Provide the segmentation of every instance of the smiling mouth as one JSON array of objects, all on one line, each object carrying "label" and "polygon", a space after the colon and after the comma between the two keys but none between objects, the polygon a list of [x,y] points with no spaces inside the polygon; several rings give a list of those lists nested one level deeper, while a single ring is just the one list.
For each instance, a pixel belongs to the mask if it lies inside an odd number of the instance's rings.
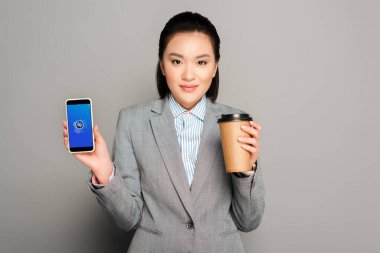
[{"label": "smiling mouth", "polygon": [[183,91],[188,92],[192,92],[199,86],[197,85],[179,85]]},{"label": "smiling mouth", "polygon": [[182,85],[178,85],[182,88],[182,87],[187,88],[191,88],[198,87],[198,85],[194,84],[180,84]]}]

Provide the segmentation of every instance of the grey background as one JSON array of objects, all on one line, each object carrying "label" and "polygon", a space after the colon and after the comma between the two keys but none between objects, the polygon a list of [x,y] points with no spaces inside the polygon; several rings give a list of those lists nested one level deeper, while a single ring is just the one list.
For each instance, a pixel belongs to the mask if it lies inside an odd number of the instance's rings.
[{"label": "grey background", "polygon": [[0,232],[0,252],[126,252],[132,234],[121,231],[108,221],[87,187],[88,169],[67,152],[63,145],[62,122],[65,118],[64,99],[74,97],[92,97],[94,104],[94,119],[111,150],[119,109],[125,106],[148,101],[157,97],[154,78],[160,32],[169,18],[179,12],[187,10],[196,11],[208,17],[215,25],[221,37],[220,86],[219,102],[249,111],[263,128],[261,136],[261,153],[266,189],[266,210],[262,224],[257,230],[242,235],[247,252],[380,252],[378,239],[380,222],[379,183],[379,115],[376,108],[380,108],[379,93],[380,71],[379,1],[307,1],[303,0],[275,1],[104,1],[94,0],[36,1],[2,1],[0,3],[0,86],[1,133]]}]

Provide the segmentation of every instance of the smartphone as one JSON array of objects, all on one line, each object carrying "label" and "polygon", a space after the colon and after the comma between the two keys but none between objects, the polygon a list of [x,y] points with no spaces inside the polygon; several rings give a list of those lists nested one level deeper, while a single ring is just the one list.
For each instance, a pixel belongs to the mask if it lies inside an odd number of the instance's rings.
[{"label": "smartphone", "polygon": [[66,100],[66,115],[68,126],[68,148],[70,153],[76,153],[93,152],[95,149],[95,145],[93,131],[92,99],[88,98],[74,98]]}]

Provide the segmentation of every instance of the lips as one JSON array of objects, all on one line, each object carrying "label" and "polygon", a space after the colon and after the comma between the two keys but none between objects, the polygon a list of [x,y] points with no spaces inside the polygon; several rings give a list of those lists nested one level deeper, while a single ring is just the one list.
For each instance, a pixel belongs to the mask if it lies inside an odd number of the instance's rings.
[{"label": "lips", "polygon": [[199,85],[193,84],[180,84],[179,86],[182,88],[194,88],[198,86]]},{"label": "lips", "polygon": [[182,84],[180,85],[179,85],[181,89],[185,92],[192,92],[200,85],[190,84]]}]

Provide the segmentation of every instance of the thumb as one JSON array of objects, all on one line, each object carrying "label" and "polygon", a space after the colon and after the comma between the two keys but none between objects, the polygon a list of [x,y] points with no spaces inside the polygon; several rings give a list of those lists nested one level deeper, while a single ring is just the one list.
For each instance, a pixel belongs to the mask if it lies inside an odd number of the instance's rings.
[{"label": "thumb", "polygon": [[94,137],[96,142],[102,142],[104,141],[101,135],[97,125],[95,125],[94,128]]}]

